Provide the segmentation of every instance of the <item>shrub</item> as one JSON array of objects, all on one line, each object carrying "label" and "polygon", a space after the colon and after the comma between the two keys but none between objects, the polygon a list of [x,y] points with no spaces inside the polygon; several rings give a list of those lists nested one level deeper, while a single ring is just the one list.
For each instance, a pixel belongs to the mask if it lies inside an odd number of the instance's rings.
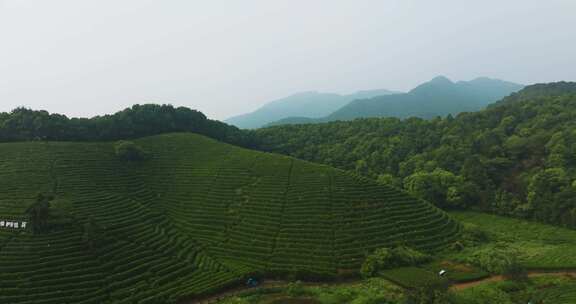
[{"label": "shrub", "polygon": [[[353,304],[392,304],[393,302],[388,299],[384,296],[380,295],[362,295],[350,303]],[[342,303],[344,302],[339,302]]]},{"label": "shrub", "polygon": [[294,282],[290,282],[287,287],[286,290],[286,294],[292,297],[302,296],[305,292],[304,287],[301,281],[298,281]]},{"label": "shrub", "polygon": [[405,246],[401,246],[390,249],[391,248],[381,248],[376,250],[373,254],[368,256],[362,266],[360,271],[362,276],[366,278],[376,275],[380,270],[404,266],[412,266],[426,262],[430,260],[430,256]]},{"label": "shrub", "polygon": [[320,293],[317,297],[320,303],[325,304],[333,304],[348,303],[354,298],[354,294],[351,293],[346,289],[342,290],[337,290],[330,292],[326,292]]},{"label": "shrub", "polygon": [[488,241],[489,241],[489,236],[485,231],[481,229],[476,225],[468,223],[463,224],[463,229],[462,236],[463,240],[467,242],[478,243],[484,243]]},{"label": "shrub", "polygon": [[142,149],[141,147],[130,141],[118,141],[115,146],[115,152],[118,157],[123,160],[132,161],[141,161],[145,160],[149,158],[149,154]]},{"label": "shrub", "polygon": [[527,279],[527,272],[525,268],[516,260],[518,259],[513,259],[507,264],[503,266],[502,273],[505,278],[512,280],[518,281],[522,281]]},{"label": "shrub", "polygon": [[518,250],[505,244],[497,243],[497,244],[483,248],[474,252],[465,258],[465,262],[471,263],[484,269],[492,273],[503,274],[513,276],[520,276],[523,270],[519,264],[519,254]]},{"label": "shrub", "polygon": [[429,280],[423,283],[416,287],[407,289],[405,293],[405,304],[446,304],[455,303],[455,300],[452,294],[448,292],[449,285],[448,281],[444,279],[438,278],[433,280]]}]

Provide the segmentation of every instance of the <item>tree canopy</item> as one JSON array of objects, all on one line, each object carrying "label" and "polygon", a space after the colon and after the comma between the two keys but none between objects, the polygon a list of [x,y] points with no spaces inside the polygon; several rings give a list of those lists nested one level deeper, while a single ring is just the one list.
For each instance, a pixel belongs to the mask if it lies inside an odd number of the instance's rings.
[{"label": "tree canopy", "polygon": [[106,141],[135,138],[172,132],[192,132],[208,136],[221,141],[244,146],[250,145],[246,134],[237,128],[218,121],[208,119],[203,113],[184,107],[174,107],[170,105],[146,104],[142,105],[136,105],[111,115],[107,115],[90,118],[69,118],[63,115],[22,108],[15,109],[9,113],[0,113],[0,142],[41,140],[64,141]]},{"label": "tree canopy", "polygon": [[482,111],[426,120],[417,118],[400,119],[392,118],[359,119],[352,121],[339,121],[321,124],[289,125],[272,127],[253,131],[259,149],[286,154],[311,161],[327,164],[399,186],[444,208],[474,208],[501,214],[533,219],[565,226],[576,227],[576,83],[561,82],[530,86],[502,100]]}]

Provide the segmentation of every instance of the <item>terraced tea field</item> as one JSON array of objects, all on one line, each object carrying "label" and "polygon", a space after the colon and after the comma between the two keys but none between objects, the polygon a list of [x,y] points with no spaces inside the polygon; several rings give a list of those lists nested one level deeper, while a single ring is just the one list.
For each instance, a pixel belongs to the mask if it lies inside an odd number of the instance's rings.
[{"label": "terraced tea field", "polygon": [[[225,144],[195,134],[167,134],[141,139],[136,142],[153,155],[152,159],[142,163],[129,163],[118,160],[114,153],[113,143],[51,143],[39,142],[0,144],[0,220],[26,221],[25,211],[40,192],[54,192],[56,196],[51,208],[59,217],[53,221],[54,230],[45,234],[32,234],[30,230],[0,229],[0,303],[169,303],[213,292],[243,281],[246,276],[255,273],[271,275],[295,274],[323,278],[356,271],[366,254],[379,247],[401,243],[424,250],[434,250],[454,241],[460,226],[442,211],[395,189],[372,182],[329,167],[313,164],[283,156],[252,151]],[[103,230],[97,237],[86,228],[90,221]],[[97,246],[90,246],[92,238],[98,238]]]}]

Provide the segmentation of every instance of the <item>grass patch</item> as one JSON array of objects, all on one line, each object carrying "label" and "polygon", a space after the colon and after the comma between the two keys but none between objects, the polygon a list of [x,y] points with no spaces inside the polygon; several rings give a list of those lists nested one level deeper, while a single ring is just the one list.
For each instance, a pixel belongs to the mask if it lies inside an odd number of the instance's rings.
[{"label": "grass patch", "polygon": [[429,270],[423,268],[415,267],[403,267],[381,271],[379,274],[383,277],[403,287],[408,288],[417,287],[423,285],[428,282],[432,281],[438,278],[437,274]]},{"label": "grass patch", "polygon": [[446,270],[445,277],[451,282],[455,283],[459,283],[479,280],[490,276],[489,273],[477,267],[472,265],[445,260],[439,260],[420,266],[432,272],[437,274],[441,270]]},{"label": "grass patch", "polygon": [[[525,267],[535,269],[559,269],[576,268],[576,231],[564,228],[533,222],[480,213],[470,212],[450,212],[452,216],[461,222],[474,224],[489,234],[491,242],[484,245],[480,245],[479,248],[489,246],[495,242],[502,242],[518,250],[520,257],[520,261]],[[472,253],[467,248],[461,253],[457,254],[453,257],[461,257]]]}]

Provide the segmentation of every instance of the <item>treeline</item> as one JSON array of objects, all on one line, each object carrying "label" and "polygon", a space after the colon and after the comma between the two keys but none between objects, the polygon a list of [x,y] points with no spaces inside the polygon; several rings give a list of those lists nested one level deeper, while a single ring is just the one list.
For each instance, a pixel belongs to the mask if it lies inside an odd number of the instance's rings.
[{"label": "treeline", "polygon": [[482,111],[426,120],[414,118],[402,120],[392,118],[380,119],[360,119],[352,121],[320,124],[279,126],[251,131],[258,138],[256,147],[263,150],[280,153],[353,171],[401,187],[444,208],[471,208],[576,228],[576,83],[560,82],[530,86],[510,96]]},{"label": "treeline", "polygon": [[136,105],[111,115],[99,116],[92,118],[71,118],[58,114],[51,114],[45,111],[38,111],[25,108],[18,108],[9,113],[0,113],[0,142],[41,140],[62,141],[105,141],[134,138],[172,132],[192,132],[202,134],[218,140],[243,146],[250,146],[248,135],[237,128],[218,121],[207,119],[203,113],[184,107],[174,107],[170,105],[144,104],[146,105]]}]

